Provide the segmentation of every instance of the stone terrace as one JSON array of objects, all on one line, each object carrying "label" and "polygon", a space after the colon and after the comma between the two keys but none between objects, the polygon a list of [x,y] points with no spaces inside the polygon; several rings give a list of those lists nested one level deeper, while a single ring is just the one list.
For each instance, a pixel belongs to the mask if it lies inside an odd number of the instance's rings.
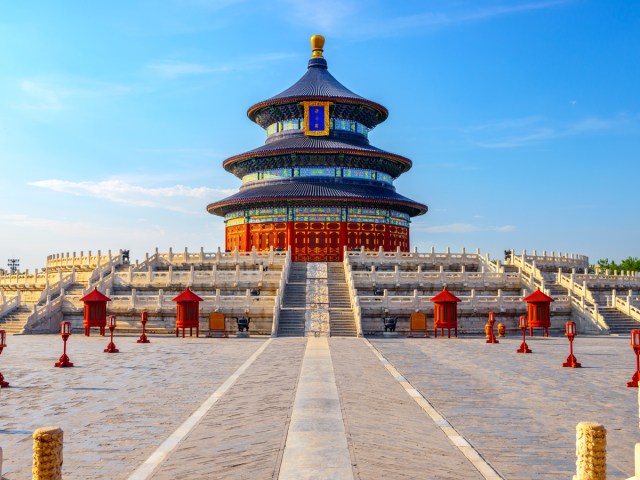
[{"label": "stone terrace", "polygon": [[[325,408],[338,409],[353,471],[347,478],[464,478],[547,479],[570,478],[575,467],[575,425],[582,420],[602,422],[608,429],[608,479],[625,479],[633,475],[633,447],[638,438],[638,390],[625,387],[635,368],[634,356],[625,336],[578,336],[574,352],[585,368],[569,369],[560,367],[568,353],[568,342],[562,337],[528,339],[532,355],[514,353],[521,340],[511,336],[492,346],[479,337],[451,339],[387,339],[329,338],[324,381],[335,384],[340,401],[317,404],[319,416]],[[0,443],[4,451],[4,475],[9,480],[30,478],[32,432],[40,426],[57,425],[65,429],[64,479],[126,479],[222,385],[229,387],[166,458],[149,478],[221,479],[236,478],[279,478],[287,456],[289,419],[296,418],[296,397],[307,343],[322,339],[287,338],[211,339],[152,337],[152,344],[138,345],[133,336],[115,337],[121,354],[104,354],[107,338],[72,335],[68,351],[76,367],[65,370],[52,367],[63,347],[58,336],[12,336],[0,358],[0,369],[12,386],[0,392],[4,412]],[[500,476],[482,476],[408,392],[397,381],[407,379]],[[375,355],[376,350],[402,375],[394,378]],[[229,385],[235,371],[257,352],[255,360]],[[321,433],[323,423],[304,422],[305,431]],[[307,475],[301,470],[299,478],[325,478]]]}]

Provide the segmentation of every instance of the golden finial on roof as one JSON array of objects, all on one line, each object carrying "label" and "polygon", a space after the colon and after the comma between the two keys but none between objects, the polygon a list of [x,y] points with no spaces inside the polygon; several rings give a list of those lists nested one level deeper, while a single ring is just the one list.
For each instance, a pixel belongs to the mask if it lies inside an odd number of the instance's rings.
[{"label": "golden finial on roof", "polygon": [[312,58],[323,58],[323,50],[325,39],[322,35],[313,35],[310,40],[312,48]]}]

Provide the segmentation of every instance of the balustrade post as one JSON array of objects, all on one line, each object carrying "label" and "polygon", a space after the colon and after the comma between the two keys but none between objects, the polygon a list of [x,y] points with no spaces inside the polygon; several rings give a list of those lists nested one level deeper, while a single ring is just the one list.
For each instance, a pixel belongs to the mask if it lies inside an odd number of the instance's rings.
[{"label": "balustrade post", "polygon": [[134,288],[132,288],[131,293],[131,299],[130,306],[131,308],[135,308],[136,300],[136,289]]},{"label": "balustrade post", "polygon": [[603,425],[593,422],[580,422],[576,427],[576,474],[573,480],[606,480],[606,430]]},{"label": "balustrade post", "polygon": [[158,307],[160,308],[162,307],[163,299],[163,290],[161,289],[159,289],[158,294]]},{"label": "balustrade post", "polygon": [[202,246],[200,248],[199,256],[199,260],[200,264],[203,264],[204,262],[204,250]]}]

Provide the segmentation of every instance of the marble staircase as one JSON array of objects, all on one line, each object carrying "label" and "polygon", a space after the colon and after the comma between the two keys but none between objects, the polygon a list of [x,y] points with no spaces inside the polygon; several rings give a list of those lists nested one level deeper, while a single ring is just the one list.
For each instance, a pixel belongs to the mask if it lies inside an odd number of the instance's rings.
[{"label": "marble staircase", "polygon": [[328,277],[327,275],[328,283],[330,331],[330,336],[344,336],[353,337],[357,335],[354,314],[351,305],[350,293],[345,278],[344,267],[342,263],[329,263],[327,269]]},{"label": "marble staircase", "polygon": [[296,262],[291,265],[288,281],[284,292],[278,325],[278,336],[283,337],[300,337],[305,335],[305,321],[306,301],[307,279],[307,264],[304,262]]}]

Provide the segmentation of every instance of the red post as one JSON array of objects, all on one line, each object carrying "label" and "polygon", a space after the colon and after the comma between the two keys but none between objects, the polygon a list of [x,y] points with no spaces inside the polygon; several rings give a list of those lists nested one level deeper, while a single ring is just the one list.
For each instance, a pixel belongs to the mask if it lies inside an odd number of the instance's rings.
[{"label": "red post", "polygon": [[487,343],[494,344],[499,343],[495,336],[494,329],[495,320],[495,316],[494,312],[489,312],[488,325],[489,325],[488,334],[489,339],[485,342]]},{"label": "red post", "polygon": [[631,343],[630,345],[633,349],[636,356],[636,370],[632,378],[632,381],[626,383],[628,387],[638,387],[638,383],[640,379],[640,330],[631,330]]},{"label": "red post", "polygon": [[70,322],[64,321],[61,324],[61,328],[60,333],[63,340],[63,354],[57,363],[55,363],[55,367],[63,368],[68,367],[73,367],[75,364],[71,363],[69,357],[67,356],[66,349],[68,339],[71,334],[71,326]]},{"label": "red post", "polygon": [[[3,349],[7,346],[6,343],[6,334],[5,330],[0,330],[0,354],[2,353]],[[4,376],[0,372],[0,387],[4,388],[9,387],[10,384],[4,380]]]},{"label": "red post", "polygon": [[150,340],[147,338],[146,333],[146,324],[148,320],[148,313],[145,311],[141,313],[141,315],[142,333],[140,337],[137,341],[137,343],[150,343]]},{"label": "red post", "polygon": [[527,327],[527,320],[526,316],[522,315],[519,319],[519,325],[522,331],[522,343],[518,350],[517,349],[517,353],[532,353],[532,349],[531,351],[525,341],[525,334]]},{"label": "red post", "polygon": [[110,342],[107,347],[104,351],[106,353],[118,353],[119,351],[113,341],[113,337],[114,331],[116,327],[116,318],[114,315],[110,315],[108,321],[108,327],[110,331]]},{"label": "red post", "polygon": [[576,335],[576,326],[575,322],[570,321],[566,323],[566,330],[565,335],[568,337],[570,345],[570,353],[567,358],[566,362],[563,363],[563,367],[577,368],[581,367],[581,363],[577,362],[576,358],[573,354],[573,341]]}]

